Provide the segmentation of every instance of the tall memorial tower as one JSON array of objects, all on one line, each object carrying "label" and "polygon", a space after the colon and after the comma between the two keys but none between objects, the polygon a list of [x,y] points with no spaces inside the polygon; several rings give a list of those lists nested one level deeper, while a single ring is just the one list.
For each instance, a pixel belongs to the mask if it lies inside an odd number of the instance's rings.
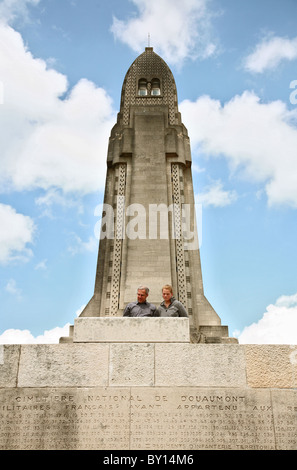
[{"label": "tall memorial tower", "polygon": [[[104,463],[118,464],[137,461],[131,451],[152,450],[172,450],[173,463],[196,464],[196,450],[297,450],[297,345],[279,345],[237,344],[237,339],[228,337],[228,328],[221,325],[220,319],[204,296],[196,229],[189,138],[178,111],[177,94],[173,76],[165,62],[148,47],[131,65],[125,77],[117,122],[111,132],[107,161],[106,187],[94,294],[79,318],[75,318],[69,337],[60,338],[60,344],[42,344],[0,345],[0,450],[112,450],[104,455]],[[157,304],[162,300],[161,287],[168,283],[172,284],[175,296],[183,302],[189,313],[189,318],[149,317],[123,317],[123,309],[127,303],[136,299],[137,286],[145,283],[150,289],[149,300]],[[114,452],[130,450],[131,459]],[[221,344],[197,344],[193,343],[225,343]]]},{"label": "tall memorial tower", "polygon": [[150,288],[149,301],[158,305],[162,300],[161,289],[164,284],[172,284],[175,298],[183,303],[189,314],[190,328],[194,341],[201,341],[201,338],[228,337],[228,328],[221,326],[221,320],[204,295],[196,224],[194,194],[192,181],[190,140],[178,109],[177,91],[173,74],[163,59],[154,52],[152,47],[147,47],[143,53],[132,63],[124,79],[117,122],[111,131],[107,160],[107,171],[101,231],[94,294],[82,313],[81,317],[122,316],[125,305],[135,300],[138,285],[146,285]]}]

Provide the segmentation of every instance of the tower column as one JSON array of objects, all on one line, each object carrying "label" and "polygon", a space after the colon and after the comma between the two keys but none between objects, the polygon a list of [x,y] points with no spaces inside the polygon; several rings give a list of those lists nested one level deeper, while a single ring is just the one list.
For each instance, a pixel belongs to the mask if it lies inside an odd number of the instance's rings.
[{"label": "tower column", "polygon": [[166,63],[149,46],[132,64],[125,77],[122,90],[120,111],[115,125],[111,131],[107,160],[107,172],[103,211],[104,219],[99,249],[94,295],[80,316],[122,316],[125,305],[135,300],[138,286],[145,285],[150,288],[149,301],[157,305],[162,301],[162,286],[167,283],[173,286],[174,295],[184,306],[188,313],[192,337],[201,342],[202,338],[226,336],[226,327],[221,327],[221,320],[204,295],[195,210],[195,202],[192,179],[190,142],[187,131],[181,120],[174,77]]}]

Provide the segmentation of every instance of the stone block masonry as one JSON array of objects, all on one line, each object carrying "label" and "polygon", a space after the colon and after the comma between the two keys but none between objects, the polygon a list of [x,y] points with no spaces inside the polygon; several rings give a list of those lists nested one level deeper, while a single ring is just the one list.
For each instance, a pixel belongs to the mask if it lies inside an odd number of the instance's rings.
[{"label": "stone block masonry", "polygon": [[74,322],[73,335],[73,341],[82,343],[91,342],[127,342],[131,343],[152,342],[190,342],[189,322],[188,318],[177,317],[172,321],[165,317],[157,317],[153,318],[149,317],[92,317],[83,317],[81,318],[76,318]]},{"label": "stone block masonry", "polygon": [[177,343],[119,343],[108,342],[104,343],[75,343],[52,345],[3,345],[2,350],[2,360],[0,364],[0,450],[68,450],[91,449],[118,450],[157,449],[161,450],[240,449],[273,449],[278,450],[297,449],[297,346],[275,345],[203,344]]}]

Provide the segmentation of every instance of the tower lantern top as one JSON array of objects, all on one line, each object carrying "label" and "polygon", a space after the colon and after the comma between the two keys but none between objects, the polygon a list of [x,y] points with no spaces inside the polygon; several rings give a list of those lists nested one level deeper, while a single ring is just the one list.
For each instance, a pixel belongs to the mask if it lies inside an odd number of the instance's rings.
[{"label": "tower lantern top", "polygon": [[130,106],[155,106],[162,105],[168,106],[168,110],[169,122],[171,125],[178,124],[178,105],[176,85],[172,72],[164,60],[154,52],[153,47],[146,47],[144,52],[138,56],[127,71],[123,84],[121,98],[121,107],[120,111],[123,116],[123,121],[124,125],[130,125]]}]

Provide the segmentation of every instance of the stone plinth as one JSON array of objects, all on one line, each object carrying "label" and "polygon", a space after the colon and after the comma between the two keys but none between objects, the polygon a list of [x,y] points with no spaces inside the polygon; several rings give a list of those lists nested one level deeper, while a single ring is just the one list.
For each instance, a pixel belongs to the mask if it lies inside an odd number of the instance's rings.
[{"label": "stone plinth", "polygon": [[130,343],[121,342],[75,343],[68,344],[42,345],[0,345],[0,450],[94,449],[115,450],[151,449],[168,450],[232,449],[297,450],[297,346],[271,345],[207,344],[146,342]]},{"label": "stone plinth", "polygon": [[126,317],[81,317],[75,319],[73,337],[73,341],[78,343],[93,342],[114,342],[143,343],[167,342],[181,343],[190,341],[189,330],[189,322],[188,318],[172,318]]}]

